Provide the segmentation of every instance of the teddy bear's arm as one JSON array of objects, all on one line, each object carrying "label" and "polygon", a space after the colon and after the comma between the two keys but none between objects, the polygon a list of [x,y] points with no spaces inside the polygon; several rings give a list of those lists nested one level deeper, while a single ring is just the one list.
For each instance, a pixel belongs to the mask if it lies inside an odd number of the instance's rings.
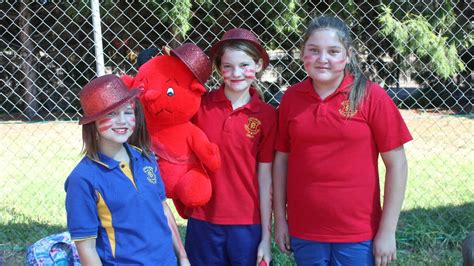
[{"label": "teddy bear's arm", "polygon": [[195,154],[204,165],[207,169],[213,172],[217,171],[220,167],[221,163],[219,151],[218,146],[215,144],[210,142],[205,134],[197,127],[193,125],[191,137],[189,145]]}]

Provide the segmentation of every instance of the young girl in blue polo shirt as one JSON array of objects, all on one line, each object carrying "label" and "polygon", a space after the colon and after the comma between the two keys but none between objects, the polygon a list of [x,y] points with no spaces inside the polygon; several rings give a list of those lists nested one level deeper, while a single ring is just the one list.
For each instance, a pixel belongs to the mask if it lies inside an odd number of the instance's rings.
[{"label": "young girl in blue polo shirt", "polygon": [[106,75],[93,80],[82,89],[79,95],[84,115],[78,122],[83,125],[82,130],[85,156],[74,169],[65,182],[66,198],[67,222],[69,232],[77,247],[82,265],[120,265],[124,264],[137,265],[176,265],[178,256],[180,265],[189,265],[177,228],[174,218],[166,202],[163,184],[154,157],[149,148],[149,140],[141,107],[137,97],[141,93],[139,89],[128,89],[120,79],[114,75]]},{"label": "young girl in blue polo shirt", "polygon": [[223,79],[222,86],[204,96],[199,110],[194,119],[195,124],[204,131],[210,140],[219,146],[222,162],[221,167],[216,173],[209,173],[213,189],[213,194],[209,202],[204,206],[186,210],[189,217],[186,236],[186,249],[192,265],[263,265],[271,263],[271,170],[274,152],[274,142],[276,134],[276,110],[271,106],[263,102],[258,89],[254,84],[258,74],[269,64],[268,54],[253,33],[245,29],[236,28],[226,32],[221,40],[212,46],[210,54],[219,73]]}]

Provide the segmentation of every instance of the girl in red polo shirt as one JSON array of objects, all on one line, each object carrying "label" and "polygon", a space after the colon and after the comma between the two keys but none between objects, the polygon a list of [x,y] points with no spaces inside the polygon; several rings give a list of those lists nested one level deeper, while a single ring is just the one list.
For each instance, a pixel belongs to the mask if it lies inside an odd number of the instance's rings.
[{"label": "girl in red polo shirt", "polygon": [[[356,62],[349,29],[343,21],[334,17],[319,17],[310,23],[305,35],[302,50],[302,61],[309,78],[290,87],[284,94],[279,109],[279,120],[273,176],[274,184],[275,239],[282,252],[293,252],[298,265],[385,265],[396,259],[395,232],[404,195],[407,176],[407,164],[403,145],[412,138],[396,106],[383,89],[378,85],[365,79]],[[377,161],[380,154],[386,168],[384,202],[383,211],[380,202],[379,179]]]},{"label": "girl in red polo shirt", "polygon": [[219,73],[223,79],[223,85],[204,96],[200,109],[193,121],[206,133],[210,140],[219,146],[222,163],[220,170],[210,174],[213,190],[212,198],[205,206],[187,210],[189,218],[185,244],[189,259],[192,265],[255,265],[262,262],[271,263],[271,172],[274,153],[274,141],[276,134],[276,110],[262,101],[260,93],[254,83],[257,74],[269,64],[269,56],[253,33],[244,29],[233,29],[226,32],[221,40],[212,46],[210,54]]}]

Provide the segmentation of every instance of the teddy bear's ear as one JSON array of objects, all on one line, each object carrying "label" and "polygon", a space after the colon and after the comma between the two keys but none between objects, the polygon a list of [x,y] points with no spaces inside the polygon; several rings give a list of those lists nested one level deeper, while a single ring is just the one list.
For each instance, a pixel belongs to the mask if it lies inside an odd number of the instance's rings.
[{"label": "teddy bear's ear", "polygon": [[132,76],[128,75],[124,75],[120,77],[120,78],[128,88],[131,88],[134,82],[134,78]]},{"label": "teddy bear's ear", "polygon": [[192,91],[199,92],[197,93],[203,94],[207,91],[206,90],[204,86],[196,79],[195,78],[192,82],[190,87]]}]

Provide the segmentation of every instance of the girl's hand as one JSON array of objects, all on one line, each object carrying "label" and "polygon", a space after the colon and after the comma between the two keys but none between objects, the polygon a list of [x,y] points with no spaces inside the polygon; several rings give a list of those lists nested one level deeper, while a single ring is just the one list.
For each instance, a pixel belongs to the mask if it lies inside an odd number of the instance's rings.
[{"label": "girl's hand", "polygon": [[271,260],[272,260],[271,245],[269,238],[268,240],[262,240],[259,245],[258,247],[257,256],[257,261],[256,265],[259,266],[261,265],[263,259],[268,266]]},{"label": "girl's hand", "polygon": [[385,266],[397,259],[396,258],[396,246],[395,233],[385,232],[379,230],[373,242],[373,252],[376,266]]},{"label": "girl's hand", "polygon": [[277,244],[280,250],[281,251],[289,255],[291,252],[290,240],[287,222],[285,219],[275,219],[275,224],[274,222],[275,230],[274,237]]},{"label": "girl's hand", "polygon": [[189,266],[191,265],[187,257],[185,258],[179,258],[179,265],[182,266]]}]

